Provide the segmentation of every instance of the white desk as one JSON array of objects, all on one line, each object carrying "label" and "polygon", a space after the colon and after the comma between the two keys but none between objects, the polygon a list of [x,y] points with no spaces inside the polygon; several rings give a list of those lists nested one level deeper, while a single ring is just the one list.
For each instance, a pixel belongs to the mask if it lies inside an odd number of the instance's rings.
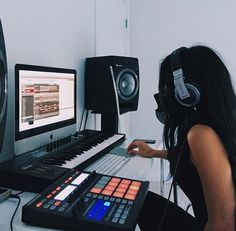
[{"label": "white desk", "polygon": [[[124,177],[130,176],[132,178],[158,182],[160,182],[160,161],[157,159],[152,159],[135,156],[115,175],[119,176]],[[38,194],[34,193],[24,192],[24,193],[20,195],[21,199],[21,203],[18,209],[13,222],[13,230],[16,231],[52,231],[55,229],[49,229],[31,226],[25,224],[21,222],[21,216],[22,206]],[[14,212],[17,205],[18,201],[17,199],[8,199],[8,200],[0,204],[0,231],[10,231],[10,224],[11,218]],[[130,169],[135,170],[131,172]],[[128,145],[125,142],[124,145]],[[139,231],[138,227],[136,230]],[[132,174],[130,175],[130,171]]]}]

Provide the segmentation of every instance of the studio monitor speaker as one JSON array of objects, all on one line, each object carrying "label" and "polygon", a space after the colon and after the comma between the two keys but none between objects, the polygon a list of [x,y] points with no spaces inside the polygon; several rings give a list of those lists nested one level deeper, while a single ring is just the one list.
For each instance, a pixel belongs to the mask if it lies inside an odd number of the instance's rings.
[{"label": "studio monitor speaker", "polygon": [[138,105],[139,91],[139,67],[137,58],[121,56],[104,56],[100,57],[94,57],[86,59],[85,77],[85,108],[89,110],[93,110],[94,113],[117,113],[116,100],[116,96],[115,92],[114,87],[115,86],[118,98],[120,113],[121,114],[125,113],[129,111],[133,111],[137,110]]},{"label": "studio monitor speaker", "polygon": [[1,153],[3,148],[3,144],[5,133],[6,120],[7,108],[7,69],[6,52],[4,39],[1,21],[0,19],[0,155]]}]

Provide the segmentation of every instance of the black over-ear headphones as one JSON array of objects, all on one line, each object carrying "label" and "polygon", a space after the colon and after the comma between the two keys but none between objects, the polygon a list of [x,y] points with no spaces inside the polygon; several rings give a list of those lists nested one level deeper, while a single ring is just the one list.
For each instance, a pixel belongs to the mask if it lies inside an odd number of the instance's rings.
[{"label": "black over-ear headphones", "polygon": [[182,105],[186,107],[194,107],[199,103],[200,99],[200,90],[195,86],[191,83],[189,83],[185,82],[185,78],[182,67],[181,66],[181,61],[180,56],[182,51],[187,49],[189,49],[185,47],[181,47],[174,51],[173,52],[170,57],[172,72],[173,72],[175,91],[174,90],[176,100]]}]

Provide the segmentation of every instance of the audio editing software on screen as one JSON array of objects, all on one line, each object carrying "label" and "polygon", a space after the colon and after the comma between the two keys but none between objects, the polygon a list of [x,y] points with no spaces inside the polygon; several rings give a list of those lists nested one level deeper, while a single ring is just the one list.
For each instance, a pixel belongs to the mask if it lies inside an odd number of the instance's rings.
[{"label": "audio editing software on screen", "polygon": [[19,115],[19,119],[20,131],[22,131],[33,128],[73,118],[74,116],[74,75],[67,73],[61,73],[35,72],[22,70],[19,74],[20,74],[20,78]]}]

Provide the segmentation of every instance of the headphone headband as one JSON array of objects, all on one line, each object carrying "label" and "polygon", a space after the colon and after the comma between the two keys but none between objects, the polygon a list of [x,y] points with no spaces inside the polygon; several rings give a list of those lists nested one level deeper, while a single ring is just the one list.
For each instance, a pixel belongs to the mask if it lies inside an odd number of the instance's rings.
[{"label": "headphone headband", "polygon": [[181,67],[181,63],[180,61],[181,59],[180,55],[183,50],[187,50],[189,48],[183,47],[181,47],[177,49],[172,52],[171,57],[171,66],[173,71],[174,71],[180,68]]}]

